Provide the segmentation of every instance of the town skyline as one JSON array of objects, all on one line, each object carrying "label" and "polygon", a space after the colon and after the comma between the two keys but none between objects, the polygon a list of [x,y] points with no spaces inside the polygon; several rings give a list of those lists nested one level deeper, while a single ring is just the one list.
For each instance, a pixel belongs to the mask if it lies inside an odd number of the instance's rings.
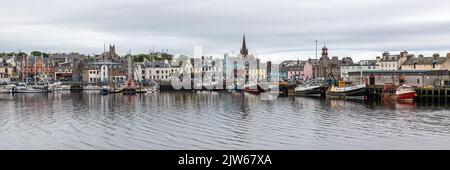
[{"label": "town skyline", "polygon": [[[450,50],[432,50],[424,51],[402,50],[396,50],[390,51],[386,50],[382,51],[372,51],[350,50],[343,50],[330,48],[325,44],[317,47],[317,59],[320,59],[321,55],[320,49],[323,47],[327,47],[330,52],[330,57],[337,57],[339,58],[350,57],[357,62],[363,60],[375,60],[376,58],[381,56],[383,52],[398,53],[405,51],[408,51],[410,54],[427,56],[431,56],[435,54],[439,54],[443,56],[447,55],[450,51]],[[306,61],[310,59],[316,59],[316,51],[307,50],[297,51],[282,51],[271,53],[266,53],[262,54],[254,53],[253,50],[249,49],[249,54],[251,54],[262,61],[266,62],[269,61],[276,64],[279,64],[286,60],[299,60]],[[146,51],[136,52],[130,49],[125,50],[120,48],[115,49],[119,56],[123,57],[129,54],[136,55],[142,54],[157,53],[167,53],[173,55],[175,59],[181,56],[186,56],[192,58],[200,58],[195,56],[194,52],[196,47],[203,47],[201,46],[193,46],[190,54],[182,53],[173,53],[168,49],[150,49]],[[54,54],[64,54],[77,53],[82,55],[91,56],[101,55],[107,48],[105,43],[101,51],[97,52],[90,52],[86,53],[80,52],[76,50],[70,51],[48,51],[36,49],[32,49],[28,51],[19,50],[17,51],[1,51],[0,53],[6,53],[4,54],[13,53],[25,53],[29,55],[33,52],[38,52]],[[239,55],[239,46],[236,50],[232,50],[225,52],[221,54],[215,53],[207,53],[203,52],[202,56],[206,56],[220,59],[224,57],[225,54],[235,57]],[[207,49],[202,48],[202,51],[208,51]]]}]

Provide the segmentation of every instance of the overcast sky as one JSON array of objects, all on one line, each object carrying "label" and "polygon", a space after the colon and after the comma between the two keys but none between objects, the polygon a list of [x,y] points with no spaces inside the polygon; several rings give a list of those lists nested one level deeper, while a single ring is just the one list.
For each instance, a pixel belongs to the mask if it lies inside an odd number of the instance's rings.
[{"label": "overcast sky", "polygon": [[61,0],[2,0],[0,7],[0,52],[41,50],[47,52],[70,52],[74,51],[86,54],[99,53],[103,51],[103,44],[115,43],[119,54],[124,55],[129,49],[134,53],[146,53],[153,48],[158,51],[168,49],[170,53],[192,55],[194,46],[201,45],[204,53],[223,56],[224,53],[239,52],[243,34],[246,34],[248,47],[250,52],[265,60],[304,59],[315,57],[315,40],[319,40],[319,49],[325,42],[331,56],[353,56],[356,60],[376,57],[384,50],[395,51],[407,50],[428,55],[438,52],[443,55],[450,51],[450,1],[446,0],[421,1],[417,0],[351,0],[316,0],[312,1],[292,0],[125,0],[79,0],[75,1]]}]

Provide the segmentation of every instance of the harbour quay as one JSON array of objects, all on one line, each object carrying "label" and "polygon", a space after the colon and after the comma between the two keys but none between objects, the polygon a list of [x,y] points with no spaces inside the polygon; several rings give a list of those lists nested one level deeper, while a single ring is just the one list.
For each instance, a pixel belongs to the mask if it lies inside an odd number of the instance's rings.
[{"label": "harbour quay", "polygon": [[442,100],[449,101],[450,95],[450,74],[448,70],[407,70],[387,71],[383,71],[373,71],[353,72],[348,73],[351,80],[358,80],[362,77],[367,84],[366,95],[368,99],[381,99],[388,89],[389,91],[389,85],[397,85],[403,82],[408,82],[408,85],[411,85],[416,93],[415,100],[424,100],[432,98]]}]

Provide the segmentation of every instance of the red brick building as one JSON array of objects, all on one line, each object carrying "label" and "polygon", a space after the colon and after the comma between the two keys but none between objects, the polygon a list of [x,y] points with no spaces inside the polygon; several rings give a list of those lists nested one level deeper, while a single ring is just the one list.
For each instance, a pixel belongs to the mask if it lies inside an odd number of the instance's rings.
[{"label": "red brick building", "polygon": [[26,80],[26,78],[31,79],[41,80],[48,79],[54,79],[55,72],[55,68],[53,64],[48,58],[44,58],[43,56],[37,57],[33,56],[31,57],[27,57],[23,63],[22,63],[20,71],[21,75],[21,80]]}]

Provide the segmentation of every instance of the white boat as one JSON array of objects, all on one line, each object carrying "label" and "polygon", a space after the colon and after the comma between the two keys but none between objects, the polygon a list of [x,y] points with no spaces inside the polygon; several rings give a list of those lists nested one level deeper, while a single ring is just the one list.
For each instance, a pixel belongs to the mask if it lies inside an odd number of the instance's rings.
[{"label": "white boat", "polygon": [[15,91],[16,87],[15,85],[11,84],[9,85],[5,85],[7,86],[0,87],[0,93],[13,93]]},{"label": "white boat", "polygon": [[49,90],[54,91],[66,91],[70,90],[70,85],[62,85],[61,82],[57,82],[57,83],[50,84],[48,88]]},{"label": "white boat", "polygon": [[150,86],[144,89],[144,90],[147,94],[151,94],[157,92],[158,90],[158,85],[159,84],[155,83]]},{"label": "white boat", "polygon": [[61,85],[60,88],[60,90],[70,90],[71,88],[71,86],[69,85]]},{"label": "white boat", "polygon": [[102,87],[98,86],[90,85],[86,85],[88,86],[84,86],[83,89],[84,90],[102,90]]},{"label": "white boat", "polygon": [[337,87],[333,86],[330,90],[330,95],[333,96],[365,96],[366,85],[364,84],[355,85],[345,86],[343,82],[339,82],[339,86]]},{"label": "white boat", "polygon": [[109,86],[105,85],[101,88],[100,93],[106,95],[110,93],[111,93],[111,88]]},{"label": "white boat", "polygon": [[302,96],[320,96],[322,93],[322,89],[323,89],[319,82],[316,80],[312,80],[314,81],[309,81],[304,83],[304,84],[297,86],[294,90],[295,94]]},{"label": "white boat", "polygon": [[296,94],[303,96],[312,96],[316,95],[320,96],[321,92],[321,86],[299,86],[294,89],[294,90]]},{"label": "white boat", "polygon": [[15,92],[18,93],[44,93],[48,92],[48,87],[46,86],[32,85],[28,85],[24,84],[26,85],[21,85],[17,86]]}]

